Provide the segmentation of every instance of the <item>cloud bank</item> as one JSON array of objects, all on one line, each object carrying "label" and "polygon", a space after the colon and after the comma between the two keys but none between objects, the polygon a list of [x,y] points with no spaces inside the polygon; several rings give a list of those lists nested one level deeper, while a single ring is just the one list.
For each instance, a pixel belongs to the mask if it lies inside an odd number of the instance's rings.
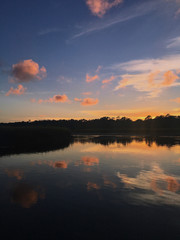
[{"label": "cloud bank", "polygon": [[134,87],[138,91],[142,92],[146,92],[149,97],[157,97],[161,91],[165,88],[175,86],[180,86],[180,83],[176,80],[179,80],[179,75],[178,77],[180,66],[180,55],[170,55],[172,56],[167,56],[157,59],[145,59],[135,60],[123,63],[113,65],[109,68],[117,72],[126,72],[120,75],[121,79],[117,85],[114,90],[118,90],[125,87],[130,86]]}]

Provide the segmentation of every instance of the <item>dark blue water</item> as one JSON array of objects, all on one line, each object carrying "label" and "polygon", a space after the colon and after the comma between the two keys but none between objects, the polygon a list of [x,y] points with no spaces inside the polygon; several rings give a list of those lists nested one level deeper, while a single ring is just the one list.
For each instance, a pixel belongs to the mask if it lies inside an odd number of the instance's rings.
[{"label": "dark blue water", "polygon": [[76,138],[68,148],[46,153],[24,154],[5,156],[0,157],[0,205],[1,233],[2,239],[102,239],[180,239],[180,146],[178,138],[165,138],[157,141],[140,138],[118,138],[113,140],[109,137],[103,138],[93,138],[89,136]]}]

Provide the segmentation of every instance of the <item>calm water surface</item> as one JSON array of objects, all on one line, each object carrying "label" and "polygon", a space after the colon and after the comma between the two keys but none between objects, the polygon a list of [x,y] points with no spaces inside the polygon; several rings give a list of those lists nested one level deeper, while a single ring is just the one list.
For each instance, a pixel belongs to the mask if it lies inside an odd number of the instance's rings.
[{"label": "calm water surface", "polygon": [[136,137],[120,137],[116,138],[92,137],[85,136],[75,138],[74,142],[66,149],[44,153],[28,154],[22,154],[0,157],[0,203],[1,235],[6,236],[2,239],[93,239],[180,239],[180,138],[162,138],[157,141]]}]

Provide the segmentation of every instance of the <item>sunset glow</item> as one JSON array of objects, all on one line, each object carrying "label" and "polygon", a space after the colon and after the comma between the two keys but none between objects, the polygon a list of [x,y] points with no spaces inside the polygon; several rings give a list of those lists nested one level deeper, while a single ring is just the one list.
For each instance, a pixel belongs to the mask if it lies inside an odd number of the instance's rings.
[{"label": "sunset glow", "polygon": [[[4,25],[1,29],[0,47],[1,51],[0,62],[0,122],[6,122],[51,119],[91,119],[105,117],[128,117],[134,120],[143,119],[148,115],[154,117],[158,115],[180,115],[180,55],[179,51],[180,43],[180,1],[148,0],[129,1],[125,0],[98,0],[62,1],[56,0],[50,3],[45,0],[42,6],[34,1],[22,4],[15,2],[8,3],[4,1],[1,5],[2,13],[0,17]],[[69,10],[73,8],[73,14]]]}]

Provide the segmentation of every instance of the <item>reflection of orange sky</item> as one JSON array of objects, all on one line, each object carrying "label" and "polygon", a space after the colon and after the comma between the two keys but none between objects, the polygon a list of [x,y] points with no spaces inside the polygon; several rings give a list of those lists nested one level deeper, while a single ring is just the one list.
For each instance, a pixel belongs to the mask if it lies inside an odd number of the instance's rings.
[{"label": "reflection of orange sky", "polygon": [[9,178],[10,177],[14,177],[18,180],[21,180],[22,179],[24,174],[22,170],[16,169],[5,169],[5,171]]},{"label": "reflection of orange sky", "polygon": [[146,190],[150,189],[159,194],[164,194],[162,193],[166,190],[173,192],[177,192],[180,188],[180,185],[177,180],[173,177],[166,174],[164,172],[158,165],[154,165],[151,171],[142,171],[134,178],[129,177],[125,174],[120,174],[118,171],[117,175],[125,185],[125,187],[133,189],[134,188],[146,189]]},{"label": "reflection of orange sky", "polygon": [[[167,147],[168,146],[158,146],[154,143],[152,143],[151,147],[148,146],[145,141],[140,142],[132,141],[133,142],[129,143],[125,146],[121,143],[116,143],[110,144],[105,146],[100,144],[88,144],[87,143],[86,148],[80,149],[81,152],[100,152],[113,154],[114,153],[120,153],[137,154],[154,155],[158,154],[159,150],[165,149],[163,150],[169,151]],[[179,146],[175,146],[174,145],[173,150],[179,149]]]},{"label": "reflection of orange sky", "polygon": [[45,197],[43,193],[39,193],[38,190],[35,189],[31,186],[27,184],[22,183],[18,185],[17,184],[16,188],[15,188],[13,193],[12,200],[15,204],[16,203],[20,204],[23,208],[29,208],[33,205],[37,203],[38,199],[39,198],[43,198]]}]

